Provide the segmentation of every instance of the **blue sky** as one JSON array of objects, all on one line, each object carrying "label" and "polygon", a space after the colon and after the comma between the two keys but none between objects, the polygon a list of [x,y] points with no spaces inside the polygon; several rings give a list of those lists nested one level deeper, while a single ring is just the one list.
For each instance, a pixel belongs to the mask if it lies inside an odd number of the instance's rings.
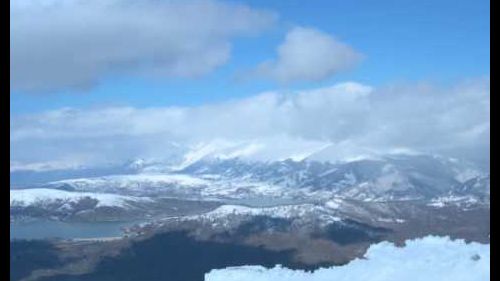
[{"label": "blue sky", "polygon": [[262,160],[296,157],[312,150],[324,151],[324,160],[337,161],[387,153],[406,151],[444,155],[470,160],[489,168],[490,104],[490,25],[488,1],[344,1],[318,0],[314,1],[160,0],[50,0],[11,0],[10,72],[11,98],[11,167],[17,169],[60,168],[107,165],[139,158],[152,159],[168,159],[183,146],[188,150],[198,147],[201,151],[231,147]]},{"label": "blue sky", "polygon": [[[465,79],[489,76],[490,70],[489,1],[329,1],[325,0],[309,1],[273,1],[256,0],[252,1],[230,1],[247,5],[252,8],[269,10],[277,13],[279,17],[275,24],[255,36],[235,38],[231,40],[232,48],[231,57],[227,62],[201,77],[193,78],[163,77],[152,78],[130,75],[108,74],[100,78],[95,86],[83,89],[70,88],[41,93],[11,91],[11,114],[33,113],[64,107],[86,108],[125,105],[140,107],[179,105],[196,105],[249,96],[263,91],[279,89],[284,90],[312,88],[330,85],[342,81],[354,81],[374,86],[415,81],[450,83]],[[249,79],[242,81],[236,79],[238,74],[249,70],[259,63],[276,57],[276,47],[283,42],[285,34],[295,26],[310,27],[329,34],[347,44],[364,55],[363,61],[353,69],[334,75],[321,81],[280,83],[265,79]]]}]

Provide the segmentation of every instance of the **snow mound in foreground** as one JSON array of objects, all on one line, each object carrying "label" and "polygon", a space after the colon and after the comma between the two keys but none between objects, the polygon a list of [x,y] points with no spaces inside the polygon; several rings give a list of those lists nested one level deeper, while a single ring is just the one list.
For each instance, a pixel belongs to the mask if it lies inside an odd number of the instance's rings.
[{"label": "snow mound in foreground", "polygon": [[384,242],[371,246],[368,250],[364,259],[357,259],[344,266],[333,267],[321,269],[311,272],[287,269],[280,266],[270,269],[259,266],[244,266],[213,270],[205,275],[205,281],[298,281],[397,281],[405,280],[412,281],[444,280],[465,281],[481,281],[490,280],[490,244],[466,243],[462,240],[450,240],[449,238],[428,236],[421,239],[407,241],[405,247],[399,248],[388,242]]}]

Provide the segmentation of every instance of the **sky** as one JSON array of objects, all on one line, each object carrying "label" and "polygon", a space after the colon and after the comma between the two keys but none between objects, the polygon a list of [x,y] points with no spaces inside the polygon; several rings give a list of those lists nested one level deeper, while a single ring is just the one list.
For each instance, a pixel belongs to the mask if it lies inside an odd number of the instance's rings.
[{"label": "sky", "polygon": [[221,143],[221,139],[241,144],[259,139],[268,144],[279,138],[300,148],[297,143],[331,145],[336,154],[357,154],[375,151],[409,150],[463,156],[489,165],[489,116],[490,34],[489,1],[299,1],[147,0],[139,2],[128,0],[17,0],[11,2],[11,80],[11,162],[21,166],[36,163],[99,163],[107,159],[158,155],[161,148],[174,144]]}]

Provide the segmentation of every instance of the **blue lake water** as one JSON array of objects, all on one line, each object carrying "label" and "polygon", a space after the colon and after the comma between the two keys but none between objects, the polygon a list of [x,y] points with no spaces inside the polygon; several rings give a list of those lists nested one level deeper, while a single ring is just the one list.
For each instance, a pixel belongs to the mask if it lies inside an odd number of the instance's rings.
[{"label": "blue lake water", "polygon": [[25,222],[16,222],[10,224],[10,235],[11,239],[37,239],[60,238],[64,239],[81,238],[91,238],[104,237],[123,236],[123,227],[128,227],[133,225],[133,222],[108,222],[88,223],[66,222],[43,220],[37,220],[39,221]]}]

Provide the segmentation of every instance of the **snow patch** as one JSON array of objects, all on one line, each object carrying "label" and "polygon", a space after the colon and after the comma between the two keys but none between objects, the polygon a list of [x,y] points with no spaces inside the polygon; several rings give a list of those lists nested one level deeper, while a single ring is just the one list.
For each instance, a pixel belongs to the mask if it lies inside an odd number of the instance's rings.
[{"label": "snow patch", "polygon": [[446,196],[444,197],[440,197],[432,199],[427,205],[433,207],[440,208],[452,205],[460,206],[464,206],[471,205],[478,203],[478,201],[476,198],[469,196]]}]

